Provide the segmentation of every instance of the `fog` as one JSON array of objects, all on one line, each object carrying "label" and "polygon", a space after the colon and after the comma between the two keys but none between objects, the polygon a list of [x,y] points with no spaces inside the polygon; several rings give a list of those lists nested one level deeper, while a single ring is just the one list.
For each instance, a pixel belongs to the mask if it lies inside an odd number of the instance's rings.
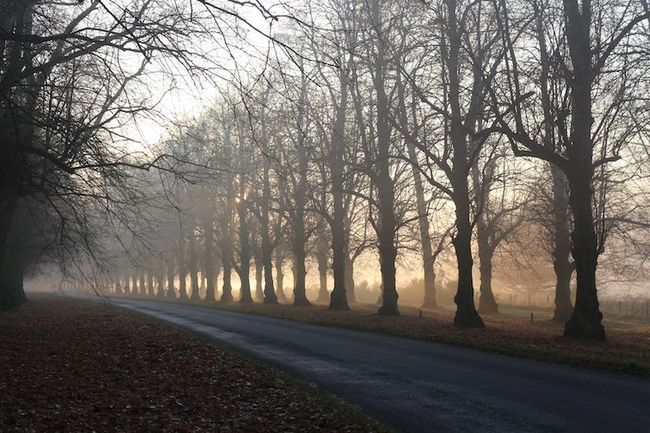
[{"label": "fog", "polygon": [[337,311],[354,310],[359,303],[375,305],[379,315],[398,316],[402,307],[451,310],[457,327],[484,327],[482,316],[499,314],[503,305],[544,307],[569,337],[605,339],[602,315],[606,302],[625,301],[643,303],[648,300],[649,206],[648,90],[650,67],[647,7],[644,1],[594,2],[588,22],[566,2],[409,2],[334,0],[316,3],[298,0],[283,3],[117,0],[68,2],[10,2],[2,5],[0,45],[1,231],[0,307],[9,310],[25,300],[25,291],[89,292],[104,296],[156,297],[173,301],[318,305]]}]

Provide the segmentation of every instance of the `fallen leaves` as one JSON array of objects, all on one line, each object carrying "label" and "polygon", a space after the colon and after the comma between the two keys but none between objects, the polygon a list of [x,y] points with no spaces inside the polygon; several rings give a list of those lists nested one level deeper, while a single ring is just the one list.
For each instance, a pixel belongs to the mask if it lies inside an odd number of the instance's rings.
[{"label": "fallen leaves", "polygon": [[108,305],[69,299],[40,298],[15,311],[0,314],[0,373],[4,379],[0,382],[0,431],[7,432],[253,432],[375,432],[380,428],[368,419],[350,414],[349,410],[305,391],[282,379],[269,369],[259,367],[234,354],[142,316]]}]

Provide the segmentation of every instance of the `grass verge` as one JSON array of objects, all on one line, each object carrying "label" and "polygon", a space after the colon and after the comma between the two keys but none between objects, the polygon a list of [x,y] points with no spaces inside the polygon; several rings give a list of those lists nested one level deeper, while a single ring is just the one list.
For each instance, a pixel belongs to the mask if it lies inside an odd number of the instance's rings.
[{"label": "grass verge", "polygon": [[[377,316],[375,306],[364,304],[353,305],[353,310],[346,312],[328,311],[325,306],[297,307],[289,305],[227,304],[184,301],[184,303],[235,312],[273,317],[320,325],[388,334],[415,339],[474,348],[484,351],[574,366],[602,369],[640,376],[650,377],[650,328],[647,324],[615,319],[606,321],[608,342],[582,341],[561,337],[563,326],[546,319],[550,315],[546,311],[537,309],[529,312],[522,308],[503,308],[504,314],[484,316],[486,329],[463,329],[452,326],[453,312],[443,309],[422,312],[422,318],[419,310],[401,306],[401,316],[395,317]],[[530,321],[530,312],[539,319]]]},{"label": "grass verge", "polygon": [[0,314],[0,370],[3,380],[0,384],[0,431],[7,432],[125,432],[309,432],[386,432],[390,430],[332,396],[257,362],[144,316],[109,304],[52,297],[32,296],[31,301],[15,311]]}]

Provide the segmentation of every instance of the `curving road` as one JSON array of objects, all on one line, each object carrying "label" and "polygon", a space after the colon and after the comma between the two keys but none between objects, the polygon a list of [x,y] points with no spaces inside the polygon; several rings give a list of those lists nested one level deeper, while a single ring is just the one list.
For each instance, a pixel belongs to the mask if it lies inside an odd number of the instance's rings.
[{"label": "curving road", "polygon": [[650,432],[650,380],[641,378],[587,369],[580,369],[486,353],[475,350],[376,334],[311,325],[279,319],[152,301],[113,299],[114,303],[178,325],[266,362],[337,395],[388,425],[402,432],[569,432],[612,433]]}]

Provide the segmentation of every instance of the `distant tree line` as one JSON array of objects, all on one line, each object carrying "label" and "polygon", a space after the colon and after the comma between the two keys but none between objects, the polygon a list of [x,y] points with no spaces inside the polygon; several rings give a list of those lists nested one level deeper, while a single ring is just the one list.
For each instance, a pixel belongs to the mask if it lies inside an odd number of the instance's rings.
[{"label": "distant tree line", "polygon": [[[92,226],[103,223],[103,207],[76,215],[80,203],[120,202],[120,239],[146,239],[125,258],[111,261],[114,291],[162,296],[233,302],[233,272],[240,281],[239,301],[308,305],[306,276],[311,259],[320,276],[318,298],[335,310],[347,310],[355,300],[354,266],[359,257],[370,250],[378,257],[382,282],[378,314],[399,315],[396,271],[402,252],[421,255],[425,308],[435,308],[438,261],[450,249],[457,274],[455,326],[484,327],[480,314],[499,313],[491,281],[498,254],[508,251],[522,258],[548,256],[556,277],[554,320],[565,322],[565,336],[605,340],[597,288],[598,263],[641,263],[648,250],[641,240],[647,231],[648,109],[647,105],[650,12],[646,1],[504,0],[411,2],[331,0],[317,5],[309,2],[292,9],[290,20],[261,7],[256,9],[276,24],[259,69],[220,84],[221,96],[198,118],[172,127],[155,154],[165,156],[148,165],[108,145],[117,138],[110,122],[141,108],[131,102],[118,103],[132,80],[140,80],[150,58],[144,55],[141,67],[113,74],[120,61],[92,54],[94,49],[158,53],[189,60],[193,45],[183,36],[207,33],[197,22],[165,4],[151,7],[152,14],[130,12],[99,36],[72,31],[95,8],[108,12],[102,1],[70,7],[65,43],[54,35],[42,40],[24,28],[26,11],[38,10],[35,2],[22,9],[13,2],[14,18],[5,21],[2,70],[7,96],[2,95],[3,175],[3,218],[24,220],[18,210],[46,200],[43,213],[26,212],[59,221],[83,219],[76,233],[86,241],[98,233],[86,221],[86,215],[102,215]],[[23,223],[3,235],[3,285],[17,288],[23,274],[10,275],[13,245],[26,245]],[[47,224],[47,235],[33,238],[52,246],[66,245]],[[294,275],[291,294],[284,291],[284,270],[290,261]],[[187,1],[204,6],[203,12],[214,13],[214,3]],[[78,246],[80,240],[62,228],[70,245]],[[64,59],[49,71],[47,57]],[[75,217],[57,218],[57,209],[66,209]],[[479,271],[478,306],[475,302],[475,271]],[[331,268],[334,288],[328,293],[327,275]],[[84,62],[69,59],[82,49]],[[67,84],[44,84],[51,76]],[[571,280],[575,280],[575,306],[571,294]],[[32,253],[22,269],[39,256]],[[138,168],[154,168],[144,175]],[[91,182],[92,194],[83,190]]]}]

